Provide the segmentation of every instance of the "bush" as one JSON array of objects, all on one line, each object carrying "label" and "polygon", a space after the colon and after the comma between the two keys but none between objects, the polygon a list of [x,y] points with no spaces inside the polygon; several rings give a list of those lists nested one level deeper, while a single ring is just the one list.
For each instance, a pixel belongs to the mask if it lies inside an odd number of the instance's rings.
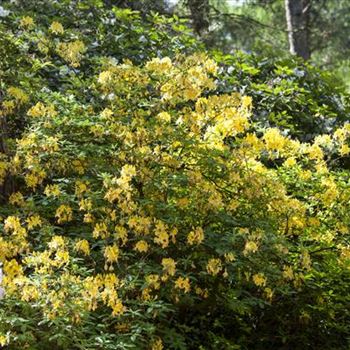
[{"label": "bush", "polygon": [[[9,336],[9,349],[27,346],[34,348],[89,349],[148,348],[200,348],[237,348],[250,345],[251,339],[272,345],[303,341],[304,347],[331,341],[338,347],[347,345],[345,337],[329,337],[329,333],[346,334],[348,296],[345,291],[349,259],[347,242],[348,208],[347,179],[345,174],[328,172],[321,148],[328,147],[344,154],[349,130],[347,125],[330,137],[319,137],[314,144],[304,144],[285,137],[275,128],[266,129],[261,139],[249,132],[251,99],[237,94],[210,94],[215,88],[216,63],[201,54],[173,61],[167,58],[151,60],[143,66],[110,63],[94,82],[95,89],[102,96],[100,105],[83,104],[59,93],[42,93],[42,100],[29,109],[30,126],[17,145],[16,153],[7,165],[20,186],[2,210],[4,216],[1,249],[4,265],[6,297],[3,301],[2,331]],[[279,324],[276,339],[267,336],[265,326]],[[282,166],[268,168],[262,163],[267,160],[285,160]],[[328,289],[335,279],[340,282],[333,295]],[[345,320],[333,323],[340,313]]]},{"label": "bush", "polygon": [[230,92],[235,91],[252,96],[254,103],[253,117],[259,127],[271,127],[276,126],[283,130],[290,135],[298,138],[302,141],[311,141],[318,135],[332,132],[336,127],[349,120],[349,96],[343,83],[331,74],[299,59],[291,57],[285,58],[264,57],[257,55],[238,52],[234,55],[223,55],[219,52],[215,54],[216,60],[225,66],[221,74],[223,83],[217,88],[222,92]]},{"label": "bush", "polygon": [[[166,36],[163,48],[175,53],[170,57],[163,57],[162,51],[155,51],[159,42],[143,57],[124,46],[125,52],[108,54],[108,44],[94,53],[91,33],[83,28],[94,30],[92,21],[81,27],[82,35],[74,28],[76,22],[85,20],[94,2],[70,2],[71,6],[90,5],[73,12],[70,30],[51,20],[61,3],[43,2],[43,14],[33,22],[28,15],[17,18],[20,8],[12,7],[15,20],[5,22],[3,40],[9,48],[2,53],[6,58],[1,65],[5,78],[1,114],[9,129],[0,162],[3,202],[1,209],[0,261],[3,265],[5,296],[0,302],[0,345],[8,349],[267,349],[312,349],[323,346],[328,349],[348,349],[350,335],[348,286],[350,273],[349,222],[349,177],[347,171],[333,166],[336,160],[348,157],[350,129],[347,123],[305,142],[299,131],[286,136],[283,123],[259,119],[265,111],[300,108],[305,102],[308,110],[316,111],[321,101],[320,95],[309,95],[307,86],[323,86],[330,97],[328,108],[337,114],[335,102],[340,93],[331,89],[315,69],[315,78],[295,81],[296,99],[281,92],[264,97],[257,79],[266,82],[270,71],[256,73],[242,64],[236,78],[218,58],[219,64],[203,53],[175,55],[180,39]],[[119,30],[128,23],[125,33],[138,36],[144,25],[136,13],[114,9],[114,14],[121,17]],[[15,58],[19,76],[11,80],[11,57]],[[48,47],[47,53],[37,46],[40,35]],[[239,79],[253,99],[243,93]],[[294,118],[291,125],[302,131]],[[11,126],[21,122],[20,131]],[[163,19],[170,27],[175,21]],[[96,11],[110,11],[98,6]],[[175,49],[165,42],[175,42]]]}]

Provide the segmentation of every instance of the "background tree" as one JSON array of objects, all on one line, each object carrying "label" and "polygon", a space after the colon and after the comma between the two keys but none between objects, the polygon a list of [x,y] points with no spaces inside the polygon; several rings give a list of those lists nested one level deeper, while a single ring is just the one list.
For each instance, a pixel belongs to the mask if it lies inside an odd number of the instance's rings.
[{"label": "background tree", "polygon": [[311,4],[311,0],[285,0],[286,17],[290,50],[291,53],[299,56],[306,60],[310,58],[311,52],[310,53],[309,36],[309,16]]},{"label": "background tree", "polygon": [[[301,57],[310,58],[312,62],[332,71],[348,85],[350,66],[349,56],[350,46],[349,39],[350,35],[350,3],[346,0],[324,0],[316,1],[310,0],[306,1],[262,0],[228,1],[209,0],[209,10],[205,6],[209,23],[208,30],[202,33],[202,39],[209,48],[218,49],[227,53],[241,50],[269,56],[287,57],[291,47],[294,51],[299,51]],[[188,1],[178,0],[173,10],[177,15],[191,18],[192,14],[190,10]],[[288,30],[286,18],[286,8],[291,16],[289,22],[292,29]],[[297,8],[300,15],[296,18],[295,14]],[[193,16],[192,20],[193,26],[196,20]]]}]

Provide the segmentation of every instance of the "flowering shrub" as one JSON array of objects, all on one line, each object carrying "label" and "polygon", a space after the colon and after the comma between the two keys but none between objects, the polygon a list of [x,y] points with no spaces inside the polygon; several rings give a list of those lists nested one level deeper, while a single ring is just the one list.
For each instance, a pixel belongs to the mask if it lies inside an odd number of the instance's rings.
[{"label": "flowering shrub", "polygon": [[[306,291],[315,287],[329,267],[349,274],[349,247],[347,241],[349,220],[347,178],[345,174],[328,170],[324,154],[329,148],[340,155],[349,153],[347,144],[350,128],[346,125],[331,136],[318,137],[312,145],[284,137],[278,129],[266,129],[261,138],[251,131],[251,98],[237,94],[212,95],[218,68],[214,61],[199,53],[186,57],[154,59],[139,67],[127,62],[116,64],[111,61],[95,79],[94,87],[101,96],[101,104],[80,104],[74,98],[55,93],[42,94],[42,99],[28,110],[29,128],[18,141],[15,154],[5,162],[5,169],[17,177],[18,187],[3,210],[2,233],[0,243],[4,274],[3,285],[6,291],[2,314],[2,344],[14,348],[25,346],[57,346],[63,348],[151,348],[155,349],[196,347],[210,343],[210,334],[202,334],[202,327],[223,337],[218,346],[237,343],[216,322],[230,322],[237,327],[256,308],[272,308],[284,298],[305,298]],[[333,298],[326,290],[319,288],[293,312],[301,324],[310,322],[331,305]],[[12,327],[16,313],[25,314],[43,327],[21,330]],[[86,326],[95,321],[101,327],[87,338]],[[220,316],[221,303],[228,309]]]},{"label": "flowering shrub", "polygon": [[[348,283],[350,278],[349,215],[349,173],[338,166],[349,153],[350,126],[346,123],[330,133],[316,136],[312,142],[302,142],[276,127],[257,124],[253,112],[255,100],[243,94],[222,91],[220,87],[229,85],[215,61],[202,53],[152,57],[144,61],[115,59],[92,53],[91,41],[73,35],[57,18],[46,25],[49,35],[71,35],[68,40],[37,41],[39,37],[27,33],[35,29],[36,19],[25,15],[18,22],[23,41],[39,46],[31,51],[24,50],[21,81],[6,79],[0,113],[4,121],[12,122],[15,115],[25,118],[21,131],[8,135],[0,160],[0,182],[4,188],[1,208],[0,261],[3,265],[2,287],[6,293],[0,302],[0,345],[8,349],[220,349],[313,348],[348,349],[350,306]],[[51,72],[47,63],[36,70],[32,57],[55,61]],[[25,66],[33,75],[33,87],[24,73]],[[14,47],[11,55],[22,55],[8,33]],[[131,14],[115,10],[121,19]]]}]

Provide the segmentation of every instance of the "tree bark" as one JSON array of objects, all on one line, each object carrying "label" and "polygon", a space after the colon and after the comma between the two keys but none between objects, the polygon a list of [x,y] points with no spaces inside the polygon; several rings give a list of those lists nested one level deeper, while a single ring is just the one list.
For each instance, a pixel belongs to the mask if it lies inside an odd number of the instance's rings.
[{"label": "tree bark", "polygon": [[187,4],[191,14],[191,18],[195,32],[199,35],[203,35],[204,34],[208,31],[209,25],[209,17],[210,7],[209,0],[187,0]]},{"label": "tree bark", "polygon": [[309,59],[311,54],[309,42],[309,17],[311,2],[311,0],[285,0],[285,6],[288,35],[290,51],[294,55],[299,56],[306,60]]}]

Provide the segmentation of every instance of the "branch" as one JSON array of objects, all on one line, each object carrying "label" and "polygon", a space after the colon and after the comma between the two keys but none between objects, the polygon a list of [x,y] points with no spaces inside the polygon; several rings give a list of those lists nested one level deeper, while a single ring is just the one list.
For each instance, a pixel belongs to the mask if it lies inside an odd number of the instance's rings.
[{"label": "branch", "polygon": [[234,19],[243,21],[263,27],[275,30],[286,33],[288,32],[287,30],[283,29],[273,26],[263,23],[251,17],[244,15],[237,14],[233,13],[224,13],[219,10],[215,6],[211,5],[211,9],[216,13],[216,17],[211,16],[213,17],[211,18],[218,18],[222,16],[227,17]]}]

